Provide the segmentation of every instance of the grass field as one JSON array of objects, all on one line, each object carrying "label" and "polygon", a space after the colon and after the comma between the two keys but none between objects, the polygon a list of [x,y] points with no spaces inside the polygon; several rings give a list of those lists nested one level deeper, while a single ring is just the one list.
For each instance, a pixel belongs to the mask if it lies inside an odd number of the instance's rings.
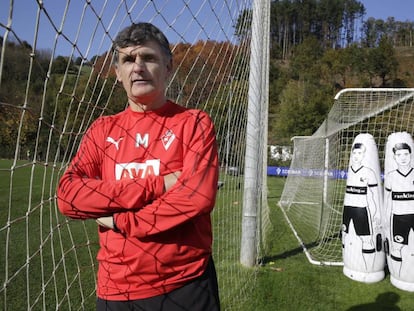
[{"label": "grass field", "polygon": [[[93,310],[95,303],[95,288],[96,262],[95,258],[98,247],[97,238],[97,224],[92,220],[82,221],[70,220],[60,214],[55,203],[55,190],[61,172],[57,166],[20,161],[15,165],[9,160],[0,160],[0,251],[0,283],[4,285],[0,290],[0,310],[54,310],[57,305],[59,310]],[[219,192],[213,217],[215,242],[214,249],[217,271],[219,275],[223,309],[239,310],[237,305],[246,299],[245,293],[249,292],[249,284],[253,284],[257,275],[257,268],[251,269],[243,267],[239,263],[242,201],[241,176],[229,176],[224,176],[225,186]]]},{"label": "grass field", "polygon": [[[27,310],[30,305],[32,310],[53,309],[57,301],[60,310],[78,309],[93,310],[95,279],[96,224],[92,221],[80,222],[68,221],[58,213],[52,201],[56,173],[52,168],[34,167],[29,166],[10,172],[10,162],[0,161],[0,244],[1,248],[0,265],[0,281],[3,285],[0,295],[0,310]],[[269,195],[268,200],[271,211],[271,219],[273,227],[267,246],[268,251],[261,267],[250,269],[243,268],[238,264],[237,251],[229,255],[230,249],[238,248],[238,232],[229,232],[227,228],[230,221],[236,227],[240,227],[241,203],[241,190],[235,190],[231,193],[219,192],[218,205],[235,206],[230,213],[215,215],[214,220],[216,243],[221,246],[214,250],[220,258],[225,258],[217,267],[221,293],[223,297],[223,309],[247,311],[286,310],[338,310],[373,310],[414,310],[414,294],[398,290],[389,283],[389,276],[383,281],[373,284],[364,284],[353,281],[343,276],[341,267],[315,266],[310,264],[307,259],[277,206],[284,184],[284,178],[268,177]],[[235,274],[241,280],[249,280],[244,284],[239,284],[235,279]],[[242,297],[236,296],[229,300],[229,295],[240,295],[241,292],[247,294]],[[226,182],[240,182],[236,176]],[[74,307],[76,301],[83,301],[83,305]],[[29,181],[34,186],[29,188]],[[29,212],[31,217],[24,217]],[[10,211],[10,200],[13,204]],[[11,184],[13,191],[9,191]]]},{"label": "grass field", "polygon": [[91,306],[95,304],[95,255],[90,252],[97,250],[96,231],[96,225],[93,221],[77,222],[68,220],[59,213],[55,204],[55,188],[59,174],[56,169],[50,166],[34,165],[24,161],[19,162],[11,170],[12,162],[8,160],[0,160],[0,281],[3,285],[0,296],[0,310],[54,310],[57,304],[61,310],[69,310],[71,305],[79,301],[83,301]]},{"label": "grass field", "polygon": [[322,266],[311,265],[306,258],[296,239],[287,225],[280,210],[277,206],[283,185],[283,179],[270,176],[268,180],[269,194],[268,201],[271,208],[271,217],[273,225],[273,230],[270,248],[270,254],[266,257],[264,266],[260,268],[256,285],[251,294],[247,303],[241,306],[240,310],[254,310],[267,311],[279,310],[340,311],[376,311],[380,310],[394,311],[398,310],[407,311],[414,310],[414,293],[402,291],[392,286],[389,280],[389,275],[381,282],[370,284],[361,283],[350,280],[342,274],[342,267]]}]

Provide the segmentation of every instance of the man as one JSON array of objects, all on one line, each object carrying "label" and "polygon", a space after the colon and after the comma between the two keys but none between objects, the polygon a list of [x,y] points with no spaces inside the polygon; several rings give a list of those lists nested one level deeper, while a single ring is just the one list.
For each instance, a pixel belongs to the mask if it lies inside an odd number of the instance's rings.
[{"label": "man", "polygon": [[120,32],[114,41],[114,48],[117,78],[126,91],[129,105],[126,110],[113,116],[101,117],[89,128],[76,155],[60,181],[58,189],[58,203],[60,211],[67,216],[78,219],[96,219],[99,225],[100,249],[97,256],[99,264],[97,290],[97,310],[220,310],[216,275],[212,257],[212,232],[210,214],[214,206],[218,179],[218,159],[214,128],[211,120],[207,114],[201,111],[182,107],[166,99],[165,92],[167,81],[172,71],[172,57],[168,41],[160,30],[148,23],[138,23],[126,28]]}]

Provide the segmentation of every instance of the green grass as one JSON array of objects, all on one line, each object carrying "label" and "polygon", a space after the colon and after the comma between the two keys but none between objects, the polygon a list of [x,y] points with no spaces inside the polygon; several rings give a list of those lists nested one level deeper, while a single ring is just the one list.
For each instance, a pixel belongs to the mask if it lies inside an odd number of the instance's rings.
[{"label": "green grass", "polygon": [[254,280],[256,276],[257,270],[244,267],[240,264],[241,229],[243,192],[241,188],[243,181],[242,176],[230,176],[222,173],[219,180],[224,181],[224,186],[218,192],[214,211],[212,215],[214,241],[213,248],[213,254],[219,281],[220,297],[223,310],[238,310],[238,305],[247,298],[246,294],[250,291],[249,285],[254,284]]},{"label": "green grass", "polygon": [[[32,310],[54,309],[57,303],[60,310],[78,309],[93,310],[95,302],[94,294],[96,266],[96,224],[92,221],[69,221],[58,213],[52,199],[58,173],[54,169],[40,166],[23,166],[10,172],[11,161],[0,160],[0,281],[8,284],[0,290],[0,310],[26,310],[29,304]],[[309,263],[277,205],[284,185],[284,178],[268,177],[270,215],[273,227],[268,239],[267,252],[262,266],[251,269],[242,267],[239,263],[241,211],[242,207],[242,191],[239,186],[242,181],[241,177],[225,176],[226,185],[219,192],[213,217],[215,241],[214,249],[223,306],[223,310],[264,311],[269,310],[339,310],[353,311],[400,310],[414,310],[414,294],[398,290],[390,284],[388,275],[383,281],[373,284],[359,283],[344,277],[341,267],[315,266]],[[29,210],[30,217],[24,217]],[[33,186],[30,193],[30,180]],[[13,191],[9,191],[11,183]]]},{"label": "green grass", "polygon": [[[93,308],[95,301],[94,289],[95,285],[95,256],[91,251],[96,252],[97,247],[96,236],[96,224],[91,221],[83,222],[69,221],[58,212],[54,199],[56,183],[59,173],[53,168],[21,161],[12,169],[12,162],[7,160],[0,160],[0,283],[5,284],[0,293],[0,310],[37,310],[54,310],[57,304],[61,310],[70,309],[70,305],[77,301],[84,301],[91,307],[86,310]],[[82,282],[83,287],[79,286]]]},{"label": "green grass", "polygon": [[308,310],[312,311],[321,310],[350,311],[407,310],[414,310],[414,293],[402,291],[392,286],[389,280],[389,274],[383,281],[372,284],[367,284],[353,281],[344,276],[342,272],[342,267],[322,266],[317,266],[310,264],[286,222],[277,204],[280,197],[284,179],[272,177],[268,178],[269,194],[268,202],[271,208],[271,216],[273,227],[272,237],[269,246],[270,250],[264,264],[260,269],[255,286],[247,302],[239,310],[258,310],[262,311],[285,310]]},{"label": "green grass", "polygon": [[[97,224],[93,221],[77,221],[69,220],[61,215],[57,208],[55,200],[55,191],[60,172],[57,168],[21,161],[12,170],[12,161],[0,159],[0,204],[2,212],[0,219],[0,283],[7,285],[0,290],[0,311],[2,306],[7,310],[49,310],[58,305],[60,310],[94,309],[95,302],[96,252],[98,248],[97,241]],[[213,215],[215,243],[214,248],[217,269],[220,280],[221,296],[224,310],[237,308],[237,304],[247,298],[244,294],[249,290],[249,284],[253,284],[258,269],[248,269],[239,264],[240,245],[242,194],[241,186],[242,176],[223,176],[226,185],[218,194],[216,208]]]}]

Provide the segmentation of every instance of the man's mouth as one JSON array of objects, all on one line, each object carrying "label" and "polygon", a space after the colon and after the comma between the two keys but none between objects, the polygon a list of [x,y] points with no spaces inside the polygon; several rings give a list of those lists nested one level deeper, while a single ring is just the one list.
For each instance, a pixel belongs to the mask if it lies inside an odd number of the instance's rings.
[{"label": "man's mouth", "polygon": [[142,79],[133,79],[132,82],[133,84],[148,83],[149,81],[150,80]]},{"label": "man's mouth", "polygon": [[140,84],[149,83],[150,81],[150,80],[142,78],[133,78],[135,79],[131,79],[133,85],[134,84]]}]

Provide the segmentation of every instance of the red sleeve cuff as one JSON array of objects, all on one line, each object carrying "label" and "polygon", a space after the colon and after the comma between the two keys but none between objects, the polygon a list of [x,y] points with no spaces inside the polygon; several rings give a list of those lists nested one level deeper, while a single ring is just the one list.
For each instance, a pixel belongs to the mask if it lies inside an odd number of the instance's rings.
[{"label": "red sleeve cuff", "polygon": [[158,198],[159,197],[165,192],[164,177],[162,176],[157,176],[155,181],[155,185],[153,190],[154,196],[154,198]]}]

